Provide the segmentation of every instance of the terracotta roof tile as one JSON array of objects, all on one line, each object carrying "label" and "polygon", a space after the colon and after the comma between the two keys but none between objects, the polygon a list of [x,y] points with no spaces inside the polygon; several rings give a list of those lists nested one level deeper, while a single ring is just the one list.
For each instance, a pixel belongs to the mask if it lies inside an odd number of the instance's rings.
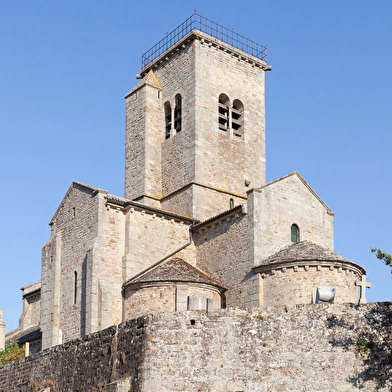
[{"label": "terracotta roof tile", "polygon": [[144,274],[129,282],[129,284],[147,282],[179,281],[184,282],[188,282],[203,283],[221,287],[221,288],[225,288],[223,284],[212,278],[190,264],[179,258],[173,258],[166,262],[157,266]]}]

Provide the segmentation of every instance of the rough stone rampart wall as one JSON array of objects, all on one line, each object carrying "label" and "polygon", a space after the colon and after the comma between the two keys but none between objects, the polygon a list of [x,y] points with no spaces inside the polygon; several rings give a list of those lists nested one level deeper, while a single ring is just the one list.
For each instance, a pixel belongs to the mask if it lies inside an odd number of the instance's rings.
[{"label": "rough stone rampart wall", "polygon": [[149,392],[171,392],[178,391],[201,392],[239,391],[254,392],[279,392],[283,391],[310,392],[351,392],[362,390],[369,392],[385,392],[390,390],[392,365],[390,340],[392,312],[392,303],[357,305],[304,305],[255,308],[251,310],[236,308],[209,312],[193,311],[155,314],[127,322],[47,350],[24,359],[0,367],[0,392],[23,391],[38,391],[40,386],[63,392],[82,390]]}]

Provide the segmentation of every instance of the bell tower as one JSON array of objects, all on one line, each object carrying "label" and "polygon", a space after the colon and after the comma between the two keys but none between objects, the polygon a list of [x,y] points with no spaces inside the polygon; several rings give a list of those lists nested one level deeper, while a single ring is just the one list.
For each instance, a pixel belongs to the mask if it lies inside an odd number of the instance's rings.
[{"label": "bell tower", "polygon": [[126,97],[126,138],[125,197],[142,203],[205,220],[236,205],[246,203],[246,190],[265,185],[265,72],[272,68],[266,64],[266,48],[204,18],[195,14],[143,55],[142,71],[139,76],[142,80]]}]

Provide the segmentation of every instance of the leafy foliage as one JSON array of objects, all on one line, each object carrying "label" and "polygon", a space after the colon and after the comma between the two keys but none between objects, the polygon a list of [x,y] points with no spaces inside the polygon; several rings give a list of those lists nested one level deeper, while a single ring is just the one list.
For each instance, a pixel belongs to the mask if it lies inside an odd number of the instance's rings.
[{"label": "leafy foliage", "polygon": [[[371,252],[376,254],[377,259],[382,260],[385,264],[386,265],[391,267],[392,269],[392,255],[389,254],[379,248],[371,248]],[[392,270],[391,268],[391,272],[392,274]]]},{"label": "leafy foliage", "polygon": [[21,347],[17,346],[19,345],[11,340],[6,343],[6,347],[4,351],[0,349],[0,365],[3,365],[9,362],[21,359],[25,356],[25,346]]}]

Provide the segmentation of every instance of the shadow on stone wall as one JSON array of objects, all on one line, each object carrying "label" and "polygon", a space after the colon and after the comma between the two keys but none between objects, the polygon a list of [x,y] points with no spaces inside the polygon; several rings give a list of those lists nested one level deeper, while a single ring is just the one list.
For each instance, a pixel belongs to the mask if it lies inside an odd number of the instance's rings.
[{"label": "shadow on stone wall", "polygon": [[363,310],[363,317],[359,326],[357,319],[355,324],[348,316],[334,316],[329,317],[327,327],[330,330],[332,337],[329,342],[334,346],[339,347],[346,351],[355,351],[357,355],[363,359],[363,366],[357,375],[346,379],[357,388],[366,390],[366,382],[372,382],[377,390],[388,388],[392,391],[392,303],[378,303],[370,309],[357,306],[357,311]]}]

